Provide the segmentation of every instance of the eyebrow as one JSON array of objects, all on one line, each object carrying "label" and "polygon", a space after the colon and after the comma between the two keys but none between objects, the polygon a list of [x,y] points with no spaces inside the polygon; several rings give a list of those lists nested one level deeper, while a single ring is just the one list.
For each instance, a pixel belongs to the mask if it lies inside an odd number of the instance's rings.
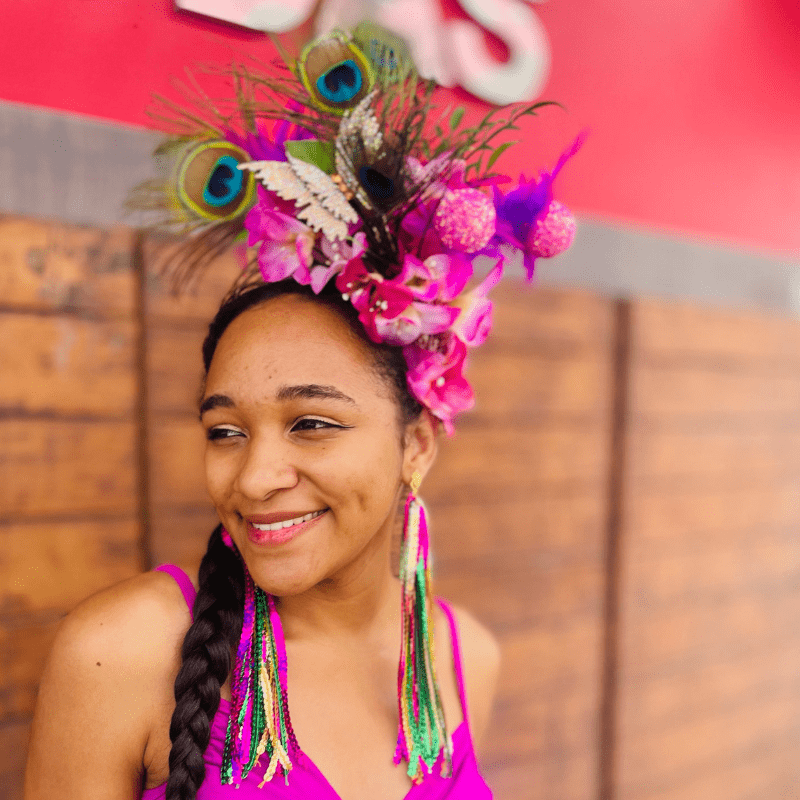
[{"label": "eyebrow", "polygon": [[[328,399],[343,402],[358,408],[356,401],[332,385],[304,384],[302,385],[285,385],[280,387],[276,393],[276,401],[281,402],[302,399]],[[199,410],[200,417],[207,412],[217,408],[233,408],[237,405],[229,396],[219,394],[215,394],[206,398],[201,404]]]},{"label": "eyebrow", "polygon": [[280,402],[284,402],[299,399],[331,399],[347,403],[357,408],[358,406],[354,399],[345,394],[333,386],[327,385],[309,384],[289,386],[285,385],[279,388],[276,394],[276,399]]},{"label": "eyebrow", "polygon": [[207,412],[217,408],[231,408],[235,407],[234,401],[229,397],[225,395],[216,394],[208,397],[201,403],[199,410],[200,417]]}]

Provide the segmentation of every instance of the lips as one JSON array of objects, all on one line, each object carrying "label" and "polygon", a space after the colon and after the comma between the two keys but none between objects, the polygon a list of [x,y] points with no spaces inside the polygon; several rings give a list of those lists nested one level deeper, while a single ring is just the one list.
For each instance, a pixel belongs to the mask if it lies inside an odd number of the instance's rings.
[{"label": "lips", "polygon": [[316,524],[319,519],[324,516],[328,509],[322,509],[314,512],[276,512],[271,514],[249,515],[245,518],[247,525],[247,534],[250,541],[256,544],[282,544],[295,538]]},{"label": "lips", "polygon": [[246,517],[247,522],[258,530],[279,530],[282,528],[289,528],[307,521],[323,513],[325,509],[309,512],[290,512],[261,515],[254,515]]}]

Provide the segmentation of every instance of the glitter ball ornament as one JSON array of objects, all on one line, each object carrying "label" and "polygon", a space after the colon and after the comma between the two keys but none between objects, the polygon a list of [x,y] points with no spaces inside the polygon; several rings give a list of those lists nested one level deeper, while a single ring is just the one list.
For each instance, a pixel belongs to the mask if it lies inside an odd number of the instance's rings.
[{"label": "glitter ball ornament", "polygon": [[436,231],[446,247],[468,253],[474,253],[484,248],[494,234],[496,226],[496,213],[493,201],[477,189],[464,188],[447,192],[438,205],[434,222]]},{"label": "glitter ball ornament", "polygon": [[569,248],[575,236],[576,224],[574,217],[567,207],[558,201],[553,200],[548,207],[546,215],[538,219],[530,233],[528,243],[531,250],[536,256],[550,257],[560,254]]}]

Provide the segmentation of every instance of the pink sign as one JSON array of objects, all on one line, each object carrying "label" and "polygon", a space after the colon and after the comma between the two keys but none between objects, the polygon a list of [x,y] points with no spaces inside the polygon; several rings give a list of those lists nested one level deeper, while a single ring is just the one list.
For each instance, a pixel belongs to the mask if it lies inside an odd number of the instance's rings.
[{"label": "pink sign", "polygon": [[[513,102],[534,100],[544,86],[549,66],[549,47],[546,33],[538,17],[529,5],[521,0],[458,0],[469,19],[446,19],[438,0],[322,0],[315,20],[315,32],[320,35],[336,27],[351,28],[360,21],[370,19],[402,37],[408,42],[420,73],[447,87],[459,85],[482,99],[501,105]],[[316,0],[175,0],[179,8],[250,28],[280,33],[292,30],[307,21],[317,5]],[[502,63],[493,58],[485,44],[482,29],[490,31],[504,42],[510,54],[509,61]]]}]

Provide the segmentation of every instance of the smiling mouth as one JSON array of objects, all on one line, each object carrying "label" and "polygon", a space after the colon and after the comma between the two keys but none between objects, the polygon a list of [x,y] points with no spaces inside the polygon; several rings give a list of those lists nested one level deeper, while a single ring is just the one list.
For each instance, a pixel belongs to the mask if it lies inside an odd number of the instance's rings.
[{"label": "smiling mouth", "polygon": [[315,512],[311,512],[303,516],[288,520],[269,524],[262,524],[250,523],[251,527],[259,531],[272,532],[295,526],[311,520],[323,514],[328,509],[324,509]]}]

